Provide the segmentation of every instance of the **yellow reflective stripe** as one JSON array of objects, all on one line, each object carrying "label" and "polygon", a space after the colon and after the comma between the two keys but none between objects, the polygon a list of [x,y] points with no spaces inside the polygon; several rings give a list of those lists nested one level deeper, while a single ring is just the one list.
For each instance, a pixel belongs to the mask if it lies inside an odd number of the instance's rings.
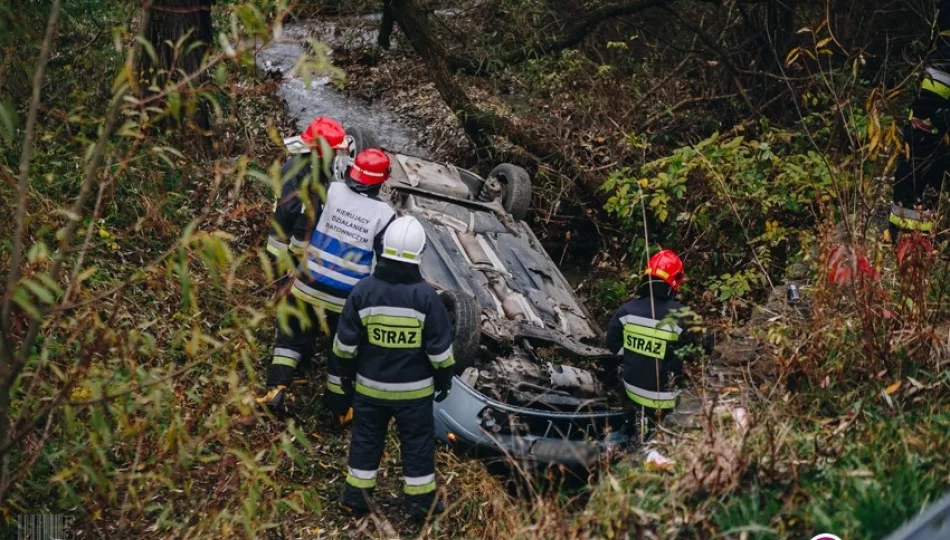
[{"label": "yellow reflective stripe", "polygon": [[441,353],[437,354],[428,354],[429,361],[435,364],[439,364],[442,362],[455,355],[451,344],[447,349]]},{"label": "yellow reflective stripe", "polygon": [[930,77],[925,77],[921,84],[921,89],[934,93],[944,99],[950,99],[950,86],[947,85]]},{"label": "yellow reflective stripe", "polygon": [[454,356],[451,356],[445,360],[438,362],[432,362],[433,366],[437,369],[441,369],[450,367],[455,365]]},{"label": "yellow reflective stripe", "polygon": [[359,315],[361,320],[374,315],[387,315],[391,316],[412,318],[424,322],[425,320],[425,314],[415,309],[403,307],[383,306],[374,306],[359,310]]},{"label": "yellow reflective stripe", "polygon": [[[312,305],[318,306],[328,311],[342,314],[344,299],[338,299],[330,295],[311,288],[301,283],[299,279],[294,281],[294,283],[291,293],[295,297]],[[331,298],[339,303],[330,300]]]},{"label": "yellow reflective stripe", "polygon": [[416,390],[404,391],[394,391],[371,388],[358,382],[355,387],[356,392],[366,396],[384,400],[406,400],[423,398],[434,394],[434,386],[430,386]]},{"label": "yellow reflective stripe", "polygon": [[351,359],[355,357],[357,352],[357,346],[352,346],[344,344],[339,340],[338,336],[335,336],[332,347],[333,353],[338,357],[346,359]]},{"label": "yellow reflective stripe", "polygon": [[364,479],[358,478],[352,474],[348,472],[346,479],[346,483],[352,486],[357,488],[362,489],[374,488],[376,485],[376,481],[375,477],[371,479]]},{"label": "yellow reflective stripe", "polygon": [[287,251],[287,244],[279,240],[273,236],[268,236],[267,239],[267,252],[273,255],[279,255],[285,251]]},{"label": "yellow reflective stripe", "polygon": [[288,248],[291,252],[298,255],[304,253],[306,250],[308,243],[302,240],[296,238],[292,238],[290,244]]},{"label": "yellow reflective stripe", "polygon": [[341,385],[328,381],[326,385],[328,391],[337,394],[344,395],[343,389]]},{"label": "yellow reflective stripe", "polygon": [[395,327],[420,328],[424,325],[421,321],[413,317],[397,316],[391,315],[376,314],[363,317],[362,321],[365,326],[378,325]]},{"label": "yellow reflective stripe", "polygon": [[418,254],[406,251],[398,251],[393,248],[385,247],[383,254],[398,257],[409,260],[415,260],[418,258]]},{"label": "yellow reflective stripe", "polygon": [[678,335],[683,331],[677,324],[664,320],[658,320],[646,317],[642,317],[637,315],[625,315],[620,318],[620,322],[625,325],[628,324],[632,324],[648,328],[657,328],[664,329],[669,332],[673,332]]},{"label": "yellow reflective stripe", "polygon": [[655,276],[660,278],[664,280],[669,279],[670,275],[665,271],[658,269],[654,270],[648,267],[647,267],[644,273],[645,276]]},{"label": "yellow reflective stripe", "polygon": [[430,493],[436,490],[436,482],[434,481],[419,485],[412,485],[406,484],[404,487],[404,493],[408,495],[420,495]]},{"label": "yellow reflective stripe", "polygon": [[675,406],[676,392],[671,392],[653,391],[641,388],[624,381],[624,385],[626,393],[630,399],[639,404],[648,407],[656,409],[669,409]]},{"label": "yellow reflective stripe", "polygon": [[889,222],[905,230],[914,230],[924,232],[928,232],[932,230],[934,226],[933,222],[929,220],[918,220],[899,216],[891,212],[889,219]]},{"label": "yellow reflective stripe", "polygon": [[655,400],[643,397],[627,390],[626,392],[628,397],[637,404],[654,409],[671,409],[675,407],[675,400]]},{"label": "yellow reflective stripe", "polygon": [[272,364],[288,366],[292,368],[296,368],[298,364],[298,361],[292,358],[284,356],[273,356]]},{"label": "yellow reflective stripe", "polygon": [[624,331],[647,337],[661,339],[667,341],[678,341],[679,336],[676,332],[651,328],[633,324],[624,324]]}]

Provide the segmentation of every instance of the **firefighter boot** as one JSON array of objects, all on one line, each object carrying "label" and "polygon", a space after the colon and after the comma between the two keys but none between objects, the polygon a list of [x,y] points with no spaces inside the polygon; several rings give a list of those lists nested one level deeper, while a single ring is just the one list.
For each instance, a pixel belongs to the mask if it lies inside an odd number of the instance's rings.
[{"label": "firefighter boot", "polygon": [[426,519],[430,514],[434,516],[441,514],[445,511],[445,504],[442,498],[437,496],[435,492],[418,495],[405,495],[405,507],[410,517],[415,520],[422,521]]},{"label": "firefighter boot", "polygon": [[265,405],[275,416],[282,416],[288,413],[288,405],[294,401],[294,396],[290,392],[287,386],[283,385],[279,385],[274,387],[269,387],[267,393],[263,396],[255,399],[256,404]]},{"label": "firefighter boot", "polygon": [[356,517],[362,517],[370,512],[370,503],[373,499],[374,488],[357,488],[351,485],[345,485],[343,494],[341,498],[341,507],[348,513]]},{"label": "firefighter boot", "polygon": [[256,403],[267,406],[273,414],[280,416],[288,413],[288,406],[295,400],[289,388],[293,381],[295,368],[280,364],[272,363],[267,370],[267,393],[263,396],[255,399]]}]

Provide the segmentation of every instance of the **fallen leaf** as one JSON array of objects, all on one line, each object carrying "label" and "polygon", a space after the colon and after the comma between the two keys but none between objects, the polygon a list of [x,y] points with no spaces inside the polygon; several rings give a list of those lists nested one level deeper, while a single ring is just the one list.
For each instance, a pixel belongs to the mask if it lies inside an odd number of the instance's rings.
[{"label": "fallen leaf", "polygon": [[888,395],[892,395],[897,392],[900,388],[903,382],[899,380],[888,386],[885,390]]}]

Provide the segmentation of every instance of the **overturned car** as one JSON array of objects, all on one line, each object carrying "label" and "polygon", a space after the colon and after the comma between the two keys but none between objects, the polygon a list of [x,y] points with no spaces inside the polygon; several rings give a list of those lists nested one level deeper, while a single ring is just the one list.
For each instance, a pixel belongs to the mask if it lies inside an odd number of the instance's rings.
[{"label": "overturned car", "polygon": [[[597,462],[604,448],[627,443],[631,431],[621,397],[603,382],[603,361],[614,356],[602,346],[603,332],[575,296],[569,284],[524,221],[533,192],[527,171],[513,164],[499,164],[485,179],[465,169],[404,154],[388,152],[393,168],[380,196],[399,213],[416,216],[427,232],[427,247],[420,264],[423,277],[440,293],[455,327],[454,348],[457,370],[449,397],[435,406],[436,437],[464,451],[522,461],[588,467]],[[339,181],[348,163],[361,149],[380,146],[374,133],[361,127],[348,127],[349,157],[339,156],[333,165],[334,175]],[[284,140],[291,153],[310,151],[297,137]]]},{"label": "overturned car", "polygon": [[612,354],[601,347],[602,332],[524,220],[531,198],[531,180],[524,169],[510,164],[499,165],[485,179],[463,168],[391,152],[392,173],[381,195],[400,213],[416,216],[427,230],[428,244],[421,264],[422,276],[440,292],[455,326],[454,349],[458,369],[449,398],[435,405],[436,436],[442,440],[466,451],[544,463],[591,466],[605,447],[627,441],[627,415],[615,392],[603,385],[598,366]]}]

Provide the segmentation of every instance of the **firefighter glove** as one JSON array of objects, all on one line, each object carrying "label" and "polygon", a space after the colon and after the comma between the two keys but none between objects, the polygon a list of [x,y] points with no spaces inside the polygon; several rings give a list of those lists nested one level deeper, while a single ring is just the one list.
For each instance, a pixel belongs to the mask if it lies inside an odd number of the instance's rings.
[{"label": "firefighter glove", "polygon": [[442,402],[449,394],[452,387],[452,377],[450,372],[447,376],[437,376],[435,382],[435,386],[436,394],[434,398],[436,402]]},{"label": "firefighter glove", "polygon": [[293,400],[293,396],[288,392],[288,388],[282,384],[275,387],[269,388],[267,394],[261,397],[255,399],[256,403],[267,406],[274,414],[282,414],[286,412],[287,407]]}]

